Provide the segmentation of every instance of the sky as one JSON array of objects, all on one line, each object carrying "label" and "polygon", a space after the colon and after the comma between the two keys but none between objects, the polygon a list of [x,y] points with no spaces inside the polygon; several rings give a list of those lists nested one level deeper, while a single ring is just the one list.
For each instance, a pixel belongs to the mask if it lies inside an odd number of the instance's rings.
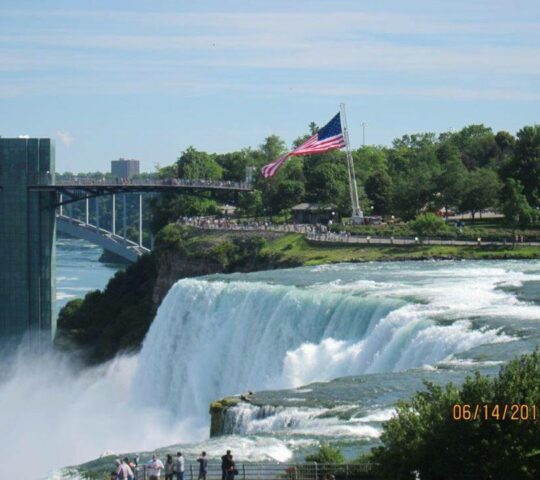
[{"label": "sky", "polygon": [[352,147],[362,145],[362,122],[365,126],[366,144],[387,145],[405,133],[457,130],[474,122],[513,132],[540,121],[540,4],[537,0],[493,1],[385,0],[243,0],[151,0],[0,0],[0,136],[52,137],[55,141],[57,172],[109,171],[112,158],[138,158],[144,171],[172,163],[188,145],[214,153],[259,146],[269,134],[278,134],[289,143],[307,132],[311,120],[322,126],[338,111],[340,102],[346,103]]}]

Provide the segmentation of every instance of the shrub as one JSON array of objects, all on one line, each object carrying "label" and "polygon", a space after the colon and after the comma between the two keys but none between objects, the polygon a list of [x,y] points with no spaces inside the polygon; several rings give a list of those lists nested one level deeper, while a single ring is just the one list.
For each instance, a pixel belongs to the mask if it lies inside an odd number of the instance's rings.
[{"label": "shrub", "polygon": [[418,215],[410,224],[410,227],[419,237],[432,236],[445,232],[447,230],[447,226],[444,220],[432,213],[426,213]]},{"label": "shrub", "polygon": [[[461,388],[448,384],[445,388],[426,382],[426,390],[416,394],[411,401],[398,403],[398,415],[384,424],[381,439],[383,445],[373,450],[373,458],[386,477],[396,479],[411,479],[413,470],[419,471],[422,480],[432,480],[440,478],[489,478],[495,480],[532,480],[540,477],[540,427],[538,405],[540,397],[540,351],[510,361],[495,378],[479,375],[466,378]],[[527,420],[503,419],[504,405],[527,404],[531,417]],[[453,417],[454,405],[470,405],[472,418],[465,420],[457,420]],[[480,414],[474,418],[475,405],[488,405],[489,412],[499,404],[500,419],[490,415],[486,420],[484,407],[480,407]],[[532,405],[536,405],[536,420],[532,419]]]},{"label": "shrub", "polygon": [[317,452],[313,454],[307,455],[305,459],[308,462],[314,462],[324,464],[340,464],[345,462],[345,459],[342,453],[339,449],[328,444],[326,444],[321,446]]}]

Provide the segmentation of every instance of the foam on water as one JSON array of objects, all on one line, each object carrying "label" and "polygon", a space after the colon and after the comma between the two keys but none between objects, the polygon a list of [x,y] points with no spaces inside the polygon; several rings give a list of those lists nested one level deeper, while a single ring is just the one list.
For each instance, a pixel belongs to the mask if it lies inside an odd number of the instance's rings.
[{"label": "foam on water", "polygon": [[506,342],[513,340],[498,329],[473,329],[470,321],[456,321],[450,324],[438,324],[432,319],[448,311],[448,305],[426,304],[405,304],[401,299],[385,299],[377,292],[376,297],[351,295],[351,291],[334,291],[326,286],[303,288],[254,282],[232,282],[185,279],[178,282],[167,295],[144,342],[136,384],[141,390],[143,403],[154,405],[164,405],[177,415],[204,415],[207,403],[216,398],[245,391],[297,387],[315,381],[323,381],[343,376],[404,370],[434,364],[483,344]]},{"label": "foam on water", "polygon": [[[275,407],[275,411],[231,410],[232,430],[242,434],[208,440],[208,405],[213,399],[249,390],[292,388],[349,375],[403,371],[420,367],[433,369],[438,364],[466,369],[478,365],[469,351],[488,346],[496,351],[515,338],[511,328],[525,321],[534,326],[540,317],[540,306],[519,301],[510,289],[540,277],[539,263],[465,262],[448,263],[352,265],[297,269],[217,278],[180,280],[167,295],[137,357],[120,357],[108,365],[84,371],[74,371],[66,360],[56,356],[24,355],[0,385],[0,432],[11,432],[0,439],[0,459],[5,477],[15,478],[24,459],[33,459],[27,466],[29,478],[36,478],[53,468],[95,458],[107,450],[115,452],[138,451],[182,443],[182,449],[195,455],[203,447],[215,456],[229,446],[239,458],[289,460],[297,448],[316,445],[320,438],[373,439],[380,433],[380,422],[392,415],[385,404],[365,403],[357,413],[299,406]],[[286,396],[309,395],[318,388],[316,384],[287,392]],[[407,382],[413,371],[400,374],[400,382]],[[78,287],[65,278],[65,287]],[[498,357],[481,359],[496,362]]]},{"label": "foam on water", "polygon": [[[356,418],[352,417],[346,421],[338,417],[340,413],[352,407],[334,408],[330,410],[321,408],[271,407],[266,406],[260,407],[248,404],[240,404],[229,409],[226,414],[224,428],[227,433],[250,435],[264,433],[282,433],[322,437],[347,437],[356,439],[369,438],[377,438],[381,434],[379,429],[366,423],[379,422],[374,411],[372,420],[367,417]],[[385,420],[387,416],[385,412]]]}]

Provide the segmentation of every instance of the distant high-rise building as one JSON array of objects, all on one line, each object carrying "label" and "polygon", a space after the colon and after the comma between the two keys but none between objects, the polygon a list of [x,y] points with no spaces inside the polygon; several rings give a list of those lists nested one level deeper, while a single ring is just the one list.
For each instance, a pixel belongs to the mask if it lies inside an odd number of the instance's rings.
[{"label": "distant high-rise building", "polygon": [[140,174],[140,164],[139,160],[131,159],[127,159],[120,158],[120,159],[111,161],[111,174],[116,177],[121,178],[131,178],[136,175]]}]

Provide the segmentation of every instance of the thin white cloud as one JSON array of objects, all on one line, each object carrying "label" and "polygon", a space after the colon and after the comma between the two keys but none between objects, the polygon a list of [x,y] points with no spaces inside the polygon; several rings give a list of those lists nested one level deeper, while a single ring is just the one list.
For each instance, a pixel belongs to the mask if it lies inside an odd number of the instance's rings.
[{"label": "thin white cloud", "polygon": [[[0,14],[6,16],[49,18],[96,19],[111,23],[138,24],[143,27],[157,25],[162,28],[166,27],[213,28],[235,30],[259,30],[277,29],[282,33],[293,34],[298,31],[307,30],[323,33],[328,31],[345,33],[347,30],[366,31],[389,34],[434,34],[451,33],[496,34],[500,36],[511,34],[536,33],[540,27],[540,22],[531,15],[526,20],[482,21],[482,17],[474,19],[445,16],[441,19],[433,15],[423,14],[407,14],[384,11],[363,11],[347,9],[336,11],[315,13],[297,8],[293,11],[281,12],[222,12],[200,13],[187,12],[183,13],[171,12],[166,13],[113,11],[55,11],[51,10],[41,11],[23,10],[15,11],[3,10]],[[515,30],[519,24],[519,31]]]},{"label": "thin white cloud", "polygon": [[56,133],[63,145],[69,148],[75,139],[69,132],[66,132],[58,130]]},{"label": "thin white cloud", "polygon": [[[21,94],[88,93],[111,93],[170,92],[172,84],[181,85],[183,94],[202,94],[240,87],[244,91],[257,92],[263,84],[269,92],[284,88],[326,94],[334,88],[358,94],[377,94],[380,84],[379,80],[366,81],[367,75],[394,83],[402,82],[399,88],[389,87],[390,94],[479,99],[537,99],[536,90],[540,73],[540,42],[538,36],[540,25],[534,18],[517,20],[500,18],[495,22],[482,22],[479,16],[457,20],[450,16],[385,12],[345,11],[326,13],[297,12],[235,13],[162,13],[45,11],[0,12],[15,16],[42,16],[50,21],[34,34],[5,30],[0,36],[0,71],[11,73],[0,84],[0,96],[7,97]],[[314,75],[331,79],[328,83],[335,86],[303,87],[299,78]],[[352,75],[357,75],[366,86],[350,85]],[[285,87],[279,85],[288,74],[293,78]],[[229,86],[226,78],[232,77],[240,78]],[[273,74],[278,80],[278,86],[270,81]],[[216,74],[222,78],[223,82],[215,82]],[[96,20],[101,22],[96,32]],[[520,87],[524,82],[529,90]],[[419,80],[425,85],[417,86]]]},{"label": "thin white cloud", "polygon": [[[249,95],[255,98],[260,97],[291,95],[313,97],[359,98],[376,97],[427,98],[446,100],[450,99],[462,101],[500,101],[504,102],[521,101],[540,101],[540,92],[529,89],[518,89],[502,84],[498,86],[470,86],[454,85],[434,86],[427,84],[420,86],[401,86],[398,81],[379,86],[363,82],[350,82],[309,83],[299,80],[291,80],[285,84],[277,84],[271,81],[249,82],[238,80],[218,80],[200,77],[180,76],[174,74],[166,77],[158,76],[141,80],[114,82],[114,76],[108,76],[100,79],[92,78],[79,78],[75,81],[67,80],[59,82],[53,79],[41,79],[28,80],[18,86],[16,91],[0,89],[0,98],[9,98],[22,95],[53,95],[59,88],[66,95],[76,95],[83,90],[88,95],[102,94],[107,95],[143,94],[159,92],[169,95],[185,97],[226,94],[242,97]],[[58,131],[57,135],[66,146],[75,139],[67,132]]]},{"label": "thin white cloud", "polygon": [[[66,67],[73,69],[90,68],[109,71],[117,70],[120,66],[141,68],[157,66],[166,69],[183,69],[186,65],[228,68],[239,67],[273,69],[304,69],[326,71],[336,69],[364,71],[368,70],[425,72],[432,71],[493,72],[493,70],[523,74],[540,74],[540,63],[531,60],[540,57],[540,47],[502,47],[497,45],[451,46],[402,45],[397,42],[306,38],[294,43],[279,41],[274,43],[270,37],[254,34],[253,38],[228,37],[144,36],[100,35],[70,38],[53,36],[27,37],[23,40],[4,36],[0,41],[7,45],[11,39],[12,47],[1,50],[3,60],[0,64],[0,71],[25,71],[35,69]],[[24,49],[16,46],[26,41],[44,48]],[[127,53],[123,58],[111,58],[111,51],[118,54]],[[157,58],[148,57],[153,52],[160,52]],[[46,46],[65,47],[48,50]],[[139,52],[140,56],[128,54],[132,51]]]}]

